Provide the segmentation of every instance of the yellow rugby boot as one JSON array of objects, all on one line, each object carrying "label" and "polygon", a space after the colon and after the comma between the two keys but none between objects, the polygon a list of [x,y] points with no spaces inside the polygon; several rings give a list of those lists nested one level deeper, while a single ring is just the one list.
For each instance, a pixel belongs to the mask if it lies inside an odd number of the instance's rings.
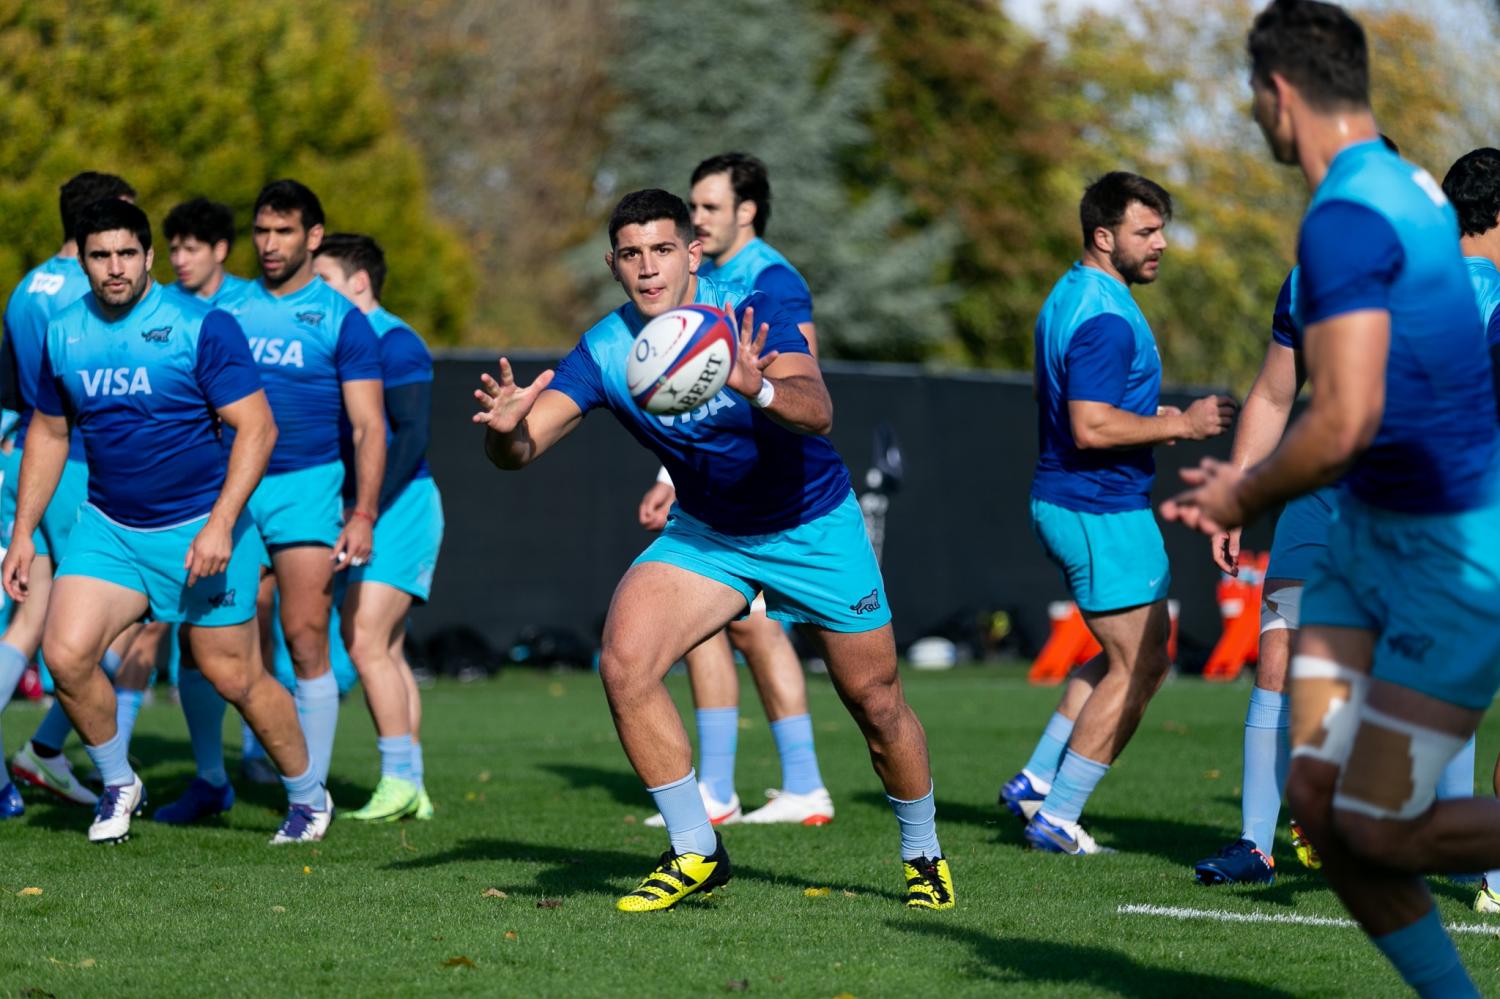
[{"label": "yellow rugby boot", "polygon": [[669,850],[663,854],[656,869],[647,876],[636,889],[618,900],[617,909],[623,912],[662,911],[670,908],[689,895],[698,892],[706,894],[730,881],[731,871],[729,859],[720,836],[716,833],[715,851],[709,856],[694,853],[674,854]]}]

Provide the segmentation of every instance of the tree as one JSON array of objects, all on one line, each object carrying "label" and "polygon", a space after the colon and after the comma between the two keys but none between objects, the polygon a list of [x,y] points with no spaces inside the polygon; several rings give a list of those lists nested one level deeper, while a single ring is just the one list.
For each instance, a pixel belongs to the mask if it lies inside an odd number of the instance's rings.
[{"label": "tree", "polygon": [[[80,0],[69,4],[0,4],[0,188],[0,280],[12,286],[25,269],[54,252],[61,238],[57,220],[57,187],[73,173],[90,168],[120,173],[138,189],[143,205],[158,223],[173,204],[200,193],[230,204],[246,233],[253,199],[265,180],[294,175],[320,193],[331,228],[366,231],[382,242],[390,259],[389,305],[434,339],[452,339],[466,321],[474,279],[459,239],[428,211],[423,164],[401,132],[371,62],[358,51],[356,26],[345,13],[327,7],[276,0],[247,5],[218,1],[188,4],[146,0],[117,4]],[[241,238],[230,263],[238,273],[255,274],[253,247]],[[158,254],[155,275],[172,280],[165,252]]]}]

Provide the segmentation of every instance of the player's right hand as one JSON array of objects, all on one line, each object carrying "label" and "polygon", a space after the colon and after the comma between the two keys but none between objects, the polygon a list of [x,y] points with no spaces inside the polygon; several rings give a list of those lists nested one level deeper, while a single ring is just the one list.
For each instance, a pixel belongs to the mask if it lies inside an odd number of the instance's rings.
[{"label": "player's right hand", "polygon": [[1229,575],[1237,577],[1241,530],[1237,528],[1229,531],[1216,532],[1211,539],[1213,559],[1218,568]]},{"label": "player's right hand", "polygon": [[532,408],[541,392],[547,388],[555,375],[552,369],[545,370],[529,387],[521,388],[516,384],[510,364],[503,356],[499,361],[499,381],[486,373],[481,376],[482,388],[473,393],[483,408],[472,417],[473,423],[485,425],[497,434],[509,434],[517,428]]},{"label": "player's right hand", "polygon": [[1196,400],[1187,408],[1186,415],[1191,439],[1202,440],[1221,435],[1231,427],[1238,409],[1238,404],[1232,397],[1213,395]]},{"label": "player's right hand", "polygon": [[13,537],[10,545],[0,566],[0,579],[7,594],[18,603],[25,602],[29,588],[29,572],[36,553],[34,545],[29,533],[22,534],[18,531]]},{"label": "player's right hand", "polygon": [[639,507],[638,515],[641,526],[649,531],[661,531],[665,525],[671,505],[675,500],[675,488],[668,483],[655,482],[644,496]]}]

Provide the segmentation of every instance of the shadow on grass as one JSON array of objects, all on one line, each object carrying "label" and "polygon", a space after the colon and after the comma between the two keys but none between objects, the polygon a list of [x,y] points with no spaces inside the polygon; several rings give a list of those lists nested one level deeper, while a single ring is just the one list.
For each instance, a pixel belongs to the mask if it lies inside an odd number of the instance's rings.
[{"label": "shadow on grass", "polygon": [[565,780],[576,789],[600,789],[606,791],[618,803],[637,808],[647,807],[651,802],[640,780],[632,772],[585,765],[554,763],[543,763],[539,768]]},{"label": "shadow on grass", "polygon": [[982,976],[1001,984],[1032,985],[1040,983],[1081,986],[1088,985],[1120,996],[1211,995],[1219,999],[1229,996],[1275,997],[1290,996],[1290,992],[1251,982],[1144,963],[1117,951],[1104,948],[1015,937],[1000,938],[969,928],[938,922],[888,921],[887,926],[921,937],[966,945],[982,965]]}]

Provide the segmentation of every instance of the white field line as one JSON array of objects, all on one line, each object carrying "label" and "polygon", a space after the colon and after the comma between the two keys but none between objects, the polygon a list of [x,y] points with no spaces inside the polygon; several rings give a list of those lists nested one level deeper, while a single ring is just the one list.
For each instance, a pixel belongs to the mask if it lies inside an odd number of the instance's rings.
[{"label": "white field line", "polygon": [[[1279,913],[1225,911],[1143,904],[1122,904],[1117,907],[1117,914],[1155,916],[1183,920],[1204,920],[1237,923],[1252,923],[1351,928],[1356,928],[1356,923],[1346,919]],[[1500,936],[1500,925],[1451,923],[1445,927],[1450,933]]]}]

